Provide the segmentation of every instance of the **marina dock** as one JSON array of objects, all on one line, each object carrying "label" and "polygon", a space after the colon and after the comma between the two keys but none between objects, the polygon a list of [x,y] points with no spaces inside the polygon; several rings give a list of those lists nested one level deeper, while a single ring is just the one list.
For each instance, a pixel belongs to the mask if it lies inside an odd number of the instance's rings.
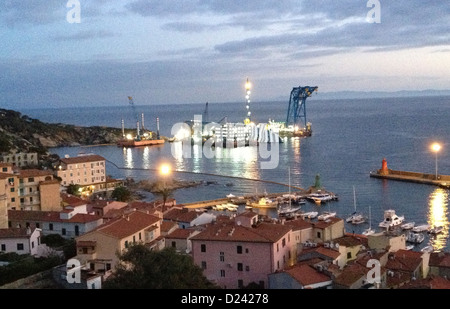
[{"label": "marina dock", "polygon": [[382,168],[374,171],[370,171],[370,177],[395,180],[399,181],[419,183],[423,184],[434,185],[446,188],[450,188],[450,175],[439,175],[416,172],[404,171],[388,169],[386,159],[383,159],[382,164]]}]

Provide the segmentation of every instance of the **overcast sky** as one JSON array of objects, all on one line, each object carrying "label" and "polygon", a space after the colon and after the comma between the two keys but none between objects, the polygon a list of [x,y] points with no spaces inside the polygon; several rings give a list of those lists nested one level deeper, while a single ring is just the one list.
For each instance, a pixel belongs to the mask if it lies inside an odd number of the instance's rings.
[{"label": "overcast sky", "polygon": [[[319,86],[318,99],[321,92],[349,91],[390,91],[436,89],[441,90],[450,89],[450,0],[380,0],[380,14],[375,16],[377,5],[368,7],[367,0],[165,0],[80,0],[80,23],[70,23],[66,17],[77,6],[67,7],[68,0],[0,0],[0,107],[6,108],[125,105],[130,94],[137,105],[218,102],[239,102],[245,100],[244,82],[248,76],[253,85],[252,102],[288,98],[293,86]],[[377,24],[366,20],[369,14],[372,18]]]}]

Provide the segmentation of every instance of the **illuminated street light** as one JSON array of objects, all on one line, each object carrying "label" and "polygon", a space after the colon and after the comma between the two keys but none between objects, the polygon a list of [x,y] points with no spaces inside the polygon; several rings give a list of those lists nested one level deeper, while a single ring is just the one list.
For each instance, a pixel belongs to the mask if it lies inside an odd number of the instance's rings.
[{"label": "illuminated street light", "polygon": [[435,144],[432,144],[431,148],[435,153],[435,178],[437,181],[438,177],[438,152],[440,151],[441,147],[442,146],[438,143],[433,143]]},{"label": "illuminated street light", "polygon": [[171,170],[171,169],[170,165],[166,164],[163,164],[160,169],[161,174],[165,176],[170,174]]}]

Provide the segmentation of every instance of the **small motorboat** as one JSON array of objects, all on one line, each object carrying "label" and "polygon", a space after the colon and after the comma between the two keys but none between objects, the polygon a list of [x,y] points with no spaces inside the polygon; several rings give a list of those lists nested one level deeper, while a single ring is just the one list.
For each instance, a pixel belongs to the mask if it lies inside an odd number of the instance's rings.
[{"label": "small motorboat", "polygon": [[443,226],[434,226],[434,227],[429,229],[428,232],[428,233],[436,235],[442,232],[443,232],[444,228]]},{"label": "small motorboat", "polygon": [[415,224],[415,222],[408,222],[403,224],[402,223],[401,228],[404,230],[409,230],[413,228],[414,228]]},{"label": "small motorboat", "polygon": [[412,228],[412,231],[417,233],[422,232],[428,231],[430,229],[430,225],[428,224],[421,224],[423,225],[414,226],[416,227]]}]

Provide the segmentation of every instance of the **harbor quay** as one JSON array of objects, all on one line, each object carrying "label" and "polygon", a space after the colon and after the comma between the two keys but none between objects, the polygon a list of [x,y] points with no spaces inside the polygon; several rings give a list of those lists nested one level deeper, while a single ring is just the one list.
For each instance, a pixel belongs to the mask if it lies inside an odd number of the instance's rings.
[{"label": "harbor quay", "polygon": [[450,188],[450,175],[430,174],[417,172],[394,170],[388,168],[386,159],[382,159],[382,168],[374,171],[370,171],[370,177],[408,182],[412,182],[424,184],[434,185],[446,188]]}]

